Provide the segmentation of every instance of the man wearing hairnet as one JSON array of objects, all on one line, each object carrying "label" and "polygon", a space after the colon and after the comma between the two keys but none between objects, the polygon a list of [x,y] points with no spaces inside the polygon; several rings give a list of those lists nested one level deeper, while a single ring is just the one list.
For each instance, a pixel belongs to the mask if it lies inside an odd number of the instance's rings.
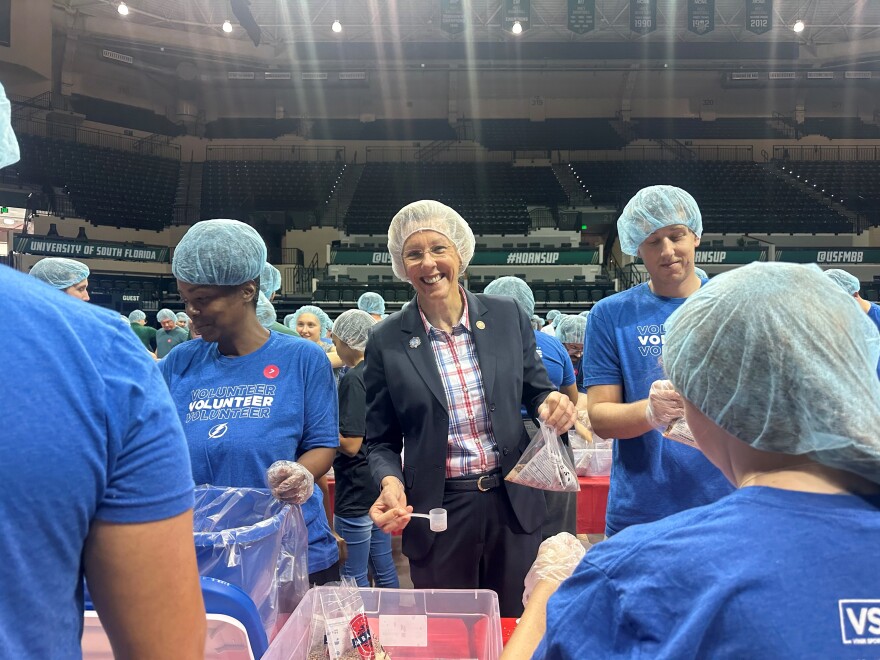
[{"label": "man wearing hairnet", "polygon": [[660,433],[684,414],[682,399],[663,378],[661,355],[667,318],[701,287],[702,282],[694,273],[694,258],[703,228],[700,211],[694,198],[684,190],[671,186],[653,186],[640,190],[625,207],[617,223],[622,252],[642,258],[651,280],[597,302],[589,315],[583,361],[584,385],[588,391],[588,413],[595,433],[604,438],[615,438],[606,519],[606,534],[610,536],[631,525],[650,522],[691,507],[707,504],[730,492],[731,487],[720,472],[696,449],[665,439]]},{"label": "man wearing hairnet", "polygon": [[370,314],[361,310],[347,310],[334,321],[331,337],[337,353],[349,368],[340,379],[338,387],[339,415],[339,446],[333,465],[336,484],[334,508],[333,527],[346,543],[347,554],[340,571],[342,576],[354,579],[360,587],[369,587],[368,569],[372,568],[377,588],[398,588],[399,581],[392,556],[391,536],[378,528],[369,516],[369,509],[380,493],[370,474],[363,442],[366,411],[366,396],[363,375],[364,366],[363,357],[370,331],[376,322]]},{"label": "man wearing hairnet", "polygon": [[[116,657],[197,659],[205,656],[205,619],[192,533],[193,491],[183,433],[156,366],[116,312],[81,303],[5,266],[0,264],[0,317],[7,329],[2,360],[9,395],[0,399],[3,428],[0,438],[0,526],[3,530],[3,558],[0,567],[0,654],[4,658],[77,658],[82,657],[83,577],[87,578],[92,598]],[[19,161],[19,149],[10,124],[10,104],[0,84],[0,169]],[[51,273],[49,284],[63,292],[88,277],[88,270],[80,263],[67,271]]]},{"label": "man wearing hairnet", "polygon": [[546,317],[546,321],[544,327],[540,330],[544,333],[555,337],[555,331],[557,320],[561,315],[561,313],[557,308],[549,311]]},{"label": "man wearing hairnet", "polygon": [[[664,366],[672,385],[683,396],[686,420],[699,448],[737,490],[715,502],[628,529],[591,549],[582,560],[583,549],[561,535],[545,542],[530,574],[532,589],[522,622],[504,652],[511,658],[583,659],[585,649],[596,658],[876,658],[869,650],[880,638],[877,605],[880,581],[875,559],[880,541],[880,381],[873,375],[880,352],[880,334],[867,318],[814,264],[755,263],[718,275],[687,300],[667,321]],[[546,622],[546,634],[533,656],[532,652]]]},{"label": "man wearing hairnet", "polygon": [[277,292],[281,287],[281,273],[277,268],[267,262],[263,267],[260,278],[260,289],[266,299],[264,302],[262,299],[258,302],[258,317],[261,317],[261,323],[270,330],[293,336],[300,336],[295,331],[283,324],[278,322],[275,313],[274,306],[265,304],[273,302]]},{"label": "man wearing hairnet", "polygon": [[370,314],[374,320],[379,321],[385,317],[385,302],[381,295],[374,292],[366,292],[360,296],[357,302],[358,309]]},{"label": "man wearing hairnet", "polygon": [[159,359],[163,358],[176,346],[185,342],[189,339],[189,334],[187,330],[177,325],[177,315],[170,309],[164,308],[157,313],[156,319],[160,323],[161,327],[156,333],[156,342],[157,346],[156,353]]},{"label": "man wearing hairnet", "polygon": [[88,302],[90,298],[88,292],[88,278],[90,271],[88,267],[81,262],[72,259],[56,257],[47,257],[36,263],[31,269],[29,274],[75,298]]},{"label": "man wearing hairnet", "polygon": [[146,324],[146,314],[141,310],[134,310],[129,314],[128,319],[132,329],[139,339],[150,352],[155,352],[156,348],[156,330]]}]

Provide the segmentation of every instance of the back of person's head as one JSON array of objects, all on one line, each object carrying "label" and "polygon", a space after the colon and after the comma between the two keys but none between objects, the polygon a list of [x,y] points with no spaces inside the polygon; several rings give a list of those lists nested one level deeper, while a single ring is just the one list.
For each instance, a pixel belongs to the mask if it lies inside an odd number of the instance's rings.
[{"label": "back of person's head", "polygon": [[546,323],[553,324],[554,328],[556,327],[556,321],[561,315],[561,311],[557,309],[553,309],[548,312],[546,318]]},{"label": "back of person's head", "polygon": [[823,272],[829,278],[848,294],[852,296],[860,292],[861,286],[859,279],[847,271],[840,269],[829,269]]},{"label": "back of person's head", "polygon": [[237,220],[225,219],[203,220],[190,227],[177,246],[172,259],[172,272],[177,279],[189,284],[198,285],[236,286],[252,280],[257,282],[266,263],[267,250],[263,240],[255,229]]},{"label": "back of person's head", "polygon": [[376,324],[376,320],[368,313],[362,310],[348,310],[339,315],[332,327],[332,334],[354,351],[364,352],[369,336],[370,329]]},{"label": "back of person's head", "polygon": [[260,288],[263,294],[268,298],[270,297],[281,288],[281,272],[274,266],[266,262],[262,268],[260,276]]},{"label": "back of person's head", "polygon": [[622,251],[630,256],[638,256],[639,247],[653,232],[668,226],[683,225],[690,229],[698,238],[702,235],[702,221],[700,209],[692,196],[683,189],[668,185],[657,185],[644,188],[637,192],[624,208],[617,223],[618,232]]},{"label": "back of person's head", "polygon": [[131,322],[138,322],[146,320],[146,315],[143,311],[138,309],[139,310],[134,310],[129,314],[128,319]]},{"label": "back of person's head", "polygon": [[539,330],[543,327],[544,323],[542,319],[537,315],[533,314],[530,319],[531,326],[533,330]]},{"label": "back of person's head", "polygon": [[830,467],[851,472],[880,483],[880,384],[876,372],[880,347],[878,330],[852,299],[816,267],[781,263],[754,263],[714,277],[691,297],[667,320],[662,363],[675,388],[709,419],[733,436],[759,450],[804,456]]},{"label": "back of person's head", "polygon": [[61,290],[66,289],[88,278],[90,273],[88,266],[78,261],[70,259],[57,257],[47,257],[36,263],[31,269],[29,274],[57,289]]},{"label": "back of person's head", "polygon": [[526,282],[519,278],[511,276],[504,276],[494,280],[487,285],[484,290],[485,294],[493,295],[508,296],[514,298],[523,310],[530,316],[534,314],[535,301],[533,293],[529,286]]},{"label": "back of person's head", "polygon": [[276,322],[277,316],[274,306],[263,291],[259,292],[257,304],[257,311],[256,311],[258,320],[263,327],[268,328]]},{"label": "back of person's head", "polygon": [[383,315],[385,312],[385,300],[378,294],[374,292],[366,292],[360,296],[357,302],[358,309],[370,314]]},{"label": "back of person's head", "polygon": [[556,337],[562,344],[584,344],[587,321],[585,317],[578,315],[560,315],[556,329]]}]

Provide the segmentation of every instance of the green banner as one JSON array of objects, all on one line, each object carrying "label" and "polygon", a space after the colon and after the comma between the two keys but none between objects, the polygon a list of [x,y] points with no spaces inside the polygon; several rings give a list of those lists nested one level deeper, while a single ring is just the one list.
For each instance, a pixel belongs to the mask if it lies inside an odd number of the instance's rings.
[{"label": "green banner", "polygon": [[[536,249],[526,250],[490,250],[484,249],[476,252],[471,260],[470,265],[583,265],[598,264],[599,256],[598,250],[592,249],[564,250],[540,250]],[[391,265],[391,257],[387,251],[360,250],[337,250],[332,258],[332,265]]]},{"label": "green banner", "polygon": [[523,32],[527,31],[530,26],[530,14],[531,0],[502,0],[502,26],[504,30],[511,32],[515,23],[519,21]]},{"label": "green banner", "polygon": [[816,263],[820,265],[847,265],[870,264],[880,264],[880,249],[876,248],[865,249],[861,248],[844,248],[822,249],[818,250],[810,248],[789,248],[785,249],[777,249],[776,254],[777,261],[793,263]]},{"label": "green banner", "polygon": [[[718,249],[702,248],[696,250],[695,257],[695,265],[699,266],[710,265],[741,265],[751,263],[757,261],[767,261],[766,249],[762,248],[750,250]],[[643,263],[641,259],[637,258],[635,263]]]},{"label": "green banner", "polygon": [[169,247],[138,244],[110,242],[106,241],[76,241],[62,238],[15,235],[13,244],[15,252],[34,255],[59,256],[75,258],[98,259],[108,259],[128,261],[160,262],[164,263],[168,261]]},{"label": "green banner", "polygon": [[595,29],[595,0],[568,0],[567,26],[568,30],[577,34],[585,34]]},{"label": "green banner", "polygon": [[449,34],[457,34],[463,32],[465,27],[464,4],[464,0],[441,0],[440,19],[440,24],[441,30]]}]

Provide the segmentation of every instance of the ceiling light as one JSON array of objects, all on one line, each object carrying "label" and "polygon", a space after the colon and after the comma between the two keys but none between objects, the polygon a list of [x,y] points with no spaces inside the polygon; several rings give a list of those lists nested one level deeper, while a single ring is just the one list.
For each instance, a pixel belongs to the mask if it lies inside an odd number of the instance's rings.
[{"label": "ceiling light", "polygon": [[226,33],[231,33],[233,29],[230,21],[226,19],[222,25],[222,30]]},{"label": "ceiling light", "polygon": [[521,24],[519,21],[515,21],[513,25],[511,30],[513,34],[521,34],[523,29]]},{"label": "ceiling light", "polygon": [[797,33],[801,32],[805,29],[805,25],[803,21],[799,19],[794,22],[792,30]]},{"label": "ceiling light", "polygon": [[125,16],[129,14],[129,9],[125,3],[126,2],[120,2],[117,8],[118,13],[123,16]]},{"label": "ceiling light", "polygon": [[332,31],[336,33],[340,33],[342,30],[342,26],[339,20],[334,20],[331,27]]}]

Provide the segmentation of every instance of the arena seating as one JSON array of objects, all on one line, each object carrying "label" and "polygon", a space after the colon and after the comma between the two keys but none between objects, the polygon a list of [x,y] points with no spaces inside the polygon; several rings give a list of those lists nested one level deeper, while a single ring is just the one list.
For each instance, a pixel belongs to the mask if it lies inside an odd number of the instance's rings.
[{"label": "arena seating", "polygon": [[552,206],[565,201],[565,195],[550,168],[515,167],[501,163],[371,163],[365,167],[345,220],[347,232],[351,234],[380,234],[386,232],[391,219],[401,207],[418,199],[434,199],[449,204],[466,218],[476,234],[526,234],[530,223],[527,205]]},{"label": "arena seating", "polygon": [[620,149],[627,143],[614,129],[609,119],[597,118],[586,119],[550,119],[540,122],[534,122],[527,119],[509,119],[477,120],[473,122],[475,140],[490,150],[536,150],[559,149],[567,150],[594,149]]},{"label": "arena seating", "polygon": [[437,119],[377,120],[370,122],[362,122],[356,119],[317,119],[302,122],[300,132],[305,137],[316,140],[380,140],[421,141],[453,140],[457,139],[455,131],[445,119]]},{"label": "arena seating", "polygon": [[344,166],[336,162],[280,162],[258,161],[207,161],[204,166],[203,175],[201,217],[224,217],[231,212],[241,214],[254,211],[281,211],[314,209],[331,195]]},{"label": "arena seating", "polygon": [[864,123],[859,117],[837,118],[826,118],[817,117],[813,118],[806,118],[802,125],[796,126],[800,136],[814,134],[825,136],[832,139],[880,139],[880,127]]},{"label": "arena seating", "polygon": [[872,161],[799,161],[779,162],[777,164],[781,171],[792,177],[799,177],[799,181],[834,199],[853,211],[865,214],[872,225],[880,224],[880,162]]},{"label": "arena seating", "polygon": [[300,121],[296,119],[250,118],[222,118],[205,124],[205,137],[211,139],[225,138],[248,139],[274,139],[282,135],[296,133],[300,130]]},{"label": "arena seating", "polygon": [[167,227],[171,222],[180,165],[178,161],[89,146],[78,143],[19,134],[21,160],[16,166],[20,173],[22,182],[68,189],[70,200],[78,216],[98,225],[157,230]]},{"label": "arena seating", "polygon": [[721,233],[849,233],[853,231],[852,221],[792,186],[780,176],[769,173],[756,163],[723,161],[596,161],[572,163],[572,168],[590,194],[594,203],[613,203],[624,204],[642,187],[659,184],[676,185],[692,193],[700,205],[705,231]]},{"label": "arena seating", "polygon": [[70,98],[70,106],[72,110],[85,116],[86,120],[137,130],[171,136],[184,135],[186,131],[183,125],[174,122],[145,108],[74,94]]}]

